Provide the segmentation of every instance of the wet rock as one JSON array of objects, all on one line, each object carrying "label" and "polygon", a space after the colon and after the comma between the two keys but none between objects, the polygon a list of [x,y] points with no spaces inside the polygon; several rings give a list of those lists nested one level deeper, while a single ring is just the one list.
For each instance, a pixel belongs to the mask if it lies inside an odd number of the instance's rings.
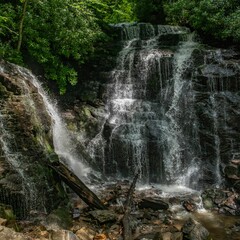
[{"label": "wet rock", "polygon": [[222,202],[222,205],[226,206],[231,209],[236,210],[237,210],[238,207],[236,203],[236,199],[238,196],[238,195],[234,193],[230,195],[226,200]]},{"label": "wet rock", "polygon": [[231,160],[231,163],[235,165],[240,165],[240,159],[235,159]]},{"label": "wet rock", "polygon": [[117,216],[116,213],[110,210],[94,210],[96,211],[92,211],[88,213],[101,223],[112,222],[117,220]]},{"label": "wet rock", "polygon": [[117,224],[115,224],[111,226],[109,230],[109,233],[108,234],[111,239],[119,239],[120,235],[121,237],[122,231],[122,226]]},{"label": "wet rock", "polygon": [[30,239],[28,238],[21,233],[18,233],[11,229],[3,226],[0,226],[0,239],[3,240],[26,240]]},{"label": "wet rock", "polygon": [[229,165],[225,167],[224,171],[226,178],[233,179],[240,179],[240,177],[238,177],[238,170],[237,166],[231,165]]},{"label": "wet rock", "polygon": [[[12,206],[14,213],[18,219],[24,219],[29,216],[31,210],[45,211],[50,212],[59,202],[58,187],[52,174],[48,167],[48,153],[53,152],[53,145],[51,127],[51,118],[44,105],[43,100],[33,83],[33,76],[28,70],[9,63],[2,60],[0,60],[1,69],[0,74],[0,115],[1,127],[0,131],[4,132],[5,138],[0,144],[1,159],[0,160],[1,169],[0,192],[0,202],[7,204]],[[2,144],[6,144],[7,150],[3,148]],[[12,161],[17,161],[13,164],[8,163]],[[10,154],[12,159],[9,159]]]},{"label": "wet rock", "polygon": [[78,219],[80,216],[80,209],[78,208],[74,208],[73,211],[72,215],[73,219]]},{"label": "wet rock", "polygon": [[183,233],[181,232],[175,232],[177,233],[172,233],[172,239],[170,240],[183,240]]},{"label": "wet rock", "polygon": [[233,185],[234,190],[235,189],[237,193],[240,193],[240,180],[236,181]]},{"label": "wet rock", "polygon": [[0,218],[0,225],[2,226],[6,226],[7,220],[8,219]]},{"label": "wet rock", "polygon": [[160,199],[154,198],[144,198],[140,200],[142,201],[138,204],[138,205],[140,209],[146,208],[150,208],[154,210],[167,210],[169,208],[169,204],[165,202]]},{"label": "wet rock", "polygon": [[163,233],[162,234],[162,239],[165,240],[172,240],[172,233],[170,232],[165,232]]},{"label": "wet rock", "polygon": [[107,240],[107,236],[104,234],[98,234],[94,236],[93,240]]},{"label": "wet rock", "polygon": [[160,232],[150,232],[152,233],[147,233],[141,234],[136,238],[134,239],[137,240],[164,240],[163,238],[163,234]]},{"label": "wet rock", "polygon": [[0,217],[7,220],[15,220],[16,217],[15,216],[13,212],[13,210],[11,206],[10,205],[0,204]]},{"label": "wet rock", "polygon": [[51,231],[49,238],[49,240],[79,240],[79,239],[73,232],[65,230],[60,230],[54,231],[55,230]]},{"label": "wet rock", "polygon": [[209,234],[208,230],[204,227],[198,222],[191,218],[189,218],[185,224],[184,224],[182,232],[183,232],[184,238],[191,240],[207,240],[209,236]]},{"label": "wet rock", "polygon": [[70,214],[68,210],[64,208],[58,208],[50,213],[47,218],[47,228],[50,229],[67,229],[71,227],[72,223],[72,219]]},{"label": "wet rock", "polygon": [[80,240],[92,240],[96,234],[95,231],[88,227],[83,227],[80,229],[75,233],[76,235],[79,239]]},{"label": "wet rock", "polygon": [[195,203],[190,200],[187,200],[183,202],[183,206],[187,211],[192,212],[196,211],[197,209],[197,207]]}]

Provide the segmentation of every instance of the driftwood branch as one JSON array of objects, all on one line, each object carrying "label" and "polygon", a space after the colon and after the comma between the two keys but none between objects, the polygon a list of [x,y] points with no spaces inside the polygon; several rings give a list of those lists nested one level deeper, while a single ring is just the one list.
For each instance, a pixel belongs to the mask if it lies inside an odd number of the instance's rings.
[{"label": "driftwood branch", "polygon": [[49,165],[51,169],[52,169],[60,176],[61,180],[65,182],[88,206],[98,209],[106,209],[106,208],[99,198],[96,195],[96,194],[91,191],[75,174],[69,170],[66,166],[59,162],[55,162],[54,164]]},{"label": "driftwood branch", "polygon": [[140,171],[138,171],[134,178],[132,183],[129,189],[127,197],[124,208],[125,208],[125,212],[122,220],[123,226],[123,239],[126,240],[131,240],[133,239],[132,234],[132,230],[130,222],[130,216],[132,201],[133,195],[136,185],[136,183],[140,173]]}]

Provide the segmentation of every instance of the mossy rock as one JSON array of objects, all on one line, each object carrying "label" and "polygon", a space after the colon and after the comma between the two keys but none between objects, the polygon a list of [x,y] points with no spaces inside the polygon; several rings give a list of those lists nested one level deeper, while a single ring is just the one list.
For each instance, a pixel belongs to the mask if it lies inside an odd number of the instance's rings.
[{"label": "mossy rock", "polygon": [[0,217],[9,220],[7,221],[14,220],[16,219],[16,216],[14,215],[12,207],[10,205],[0,204]]},{"label": "mossy rock", "polygon": [[47,223],[50,225],[54,225],[52,226],[60,228],[65,229],[69,229],[72,225],[72,220],[71,215],[68,208],[64,208],[62,207],[52,211],[48,216],[47,219]]}]

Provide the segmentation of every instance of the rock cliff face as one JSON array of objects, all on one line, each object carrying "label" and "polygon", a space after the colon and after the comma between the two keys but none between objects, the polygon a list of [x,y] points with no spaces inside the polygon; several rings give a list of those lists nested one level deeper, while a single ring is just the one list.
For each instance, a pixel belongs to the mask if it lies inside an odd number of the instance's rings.
[{"label": "rock cliff face", "polygon": [[[73,136],[76,149],[83,153],[83,158],[107,176],[118,177],[132,177],[139,168],[141,172],[141,182],[146,183],[178,183],[195,188],[199,188],[214,184],[219,185],[223,183],[225,174],[230,187],[234,184],[239,192],[239,173],[237,164],[240,156],[240,53],[232,49],[217,49],[198,43],[187,28],[164,26],[153,26],[149,24],[115,25],[119,41],[114,45],[121,49],[116,59],[109,57],[109,66],[94,66],[94,76],[86,75],[84,84],[85,88],[77,88],[62,98],[62,105],[66,105],[64,101],[68,99],[68,104],[62,114]],[[5,62],[1,60],[0,65],[0,202],[12,205],[19,219],[28,216],[31,210],[44,211],[53,208],[59,199],[55,178],[47,166],[54,152],[52,139],[51,120],[38,91],[31,81],[31,76],[27,70]],[[228,166],[231,161],[236,165]],[[90,95],[86,96],[89,88]]]},{"label": "rock cliff face", "polygon": [[187,29],[167,26],[153,26],[149,24],[124,25],[116,26],[122,49],[117,57],[115,67],[105,72],[99,72],[101,81],[96,88],[97,104],[87,104],[75,102],[74,107],[67,110],[64,115],[73,133],[78,135],[79,140],[83,142],[98,166],[107,176],[132,176],[136,170],[140,167],[143,182],[179,183],[196,188],[200,188],[204,185],[220,184],[224,183],[224,168],[231,160],[239,158],[240,148],[240,85],[239,80],[240,74],[239,53],[233,49],[225,49],[215,48],[198,43]]},{"label": "rock cliff face", "polygon": [[18,218],[25,218],[30,216],[35,211],[45,212],[53,208],[59,201],[58,193],[56,189],[56,183],[52,174],[47,165],[53,148],[51,132],[51,120],[43,104],[41,97],[32,84],[25,69],[1,61],[0,64],[0,202],[7,204],[12,205],[14,211]]}]

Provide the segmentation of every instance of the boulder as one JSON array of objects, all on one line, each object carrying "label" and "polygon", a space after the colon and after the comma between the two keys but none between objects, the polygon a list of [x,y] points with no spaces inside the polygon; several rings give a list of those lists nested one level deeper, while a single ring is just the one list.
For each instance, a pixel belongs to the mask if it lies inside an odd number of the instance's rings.
[{"label": "boulder", "polygon": [[197,207],[195,203],[190,200],[187,200],[183,202],[183,206],[187,211],[192,212],[196,211],[197,209]]},{"label": "boulder", "polygon": [[193,219],[194,218],[189,218],[185,224],[184,224],[182,232],[183,232],[184,238],[185,240],[185,238],[189,240],[207,240],[209,236],[209,234],[208,230],[204,227],[198,222]]},{"label": "boulder", "polygon": [[47,228],[50,229],[67,229],[71,227],[72,223],[72,219],[70,214],[68,210],[64,208],[59,208],[55,210],[54,210],[48,215],[46,220],[47,224]]},{"label": "boulder", "polygon": [[96,234],[96,232],[90,228],[87,227],[83,227],[81,228],[75,233],[79,239],[80,240],[92,240]]},{"label": "boulder", "polygon": [[26,237],[21,233],[18,233],[16,232],[12,229],[2,226],[0,226],[0,239],[3,240],[26,240],[30,239]]},{"label": "boulder", "polygon": [[65,230],[58,230],[54,231],[54,230],[50,232],[49,240],[79,240],[79,239],[73,232]]},{"label": "boulder", "polygon": [[143,198],[138,205],[140,209],[146,208],[150,208],[154,210],[167,210],[169,208],[169,204],[165,202],[160,199],[156,198]]},{"label": "boulder", "polygon": [[117,220],[117,217],[116,213],[110,210],[95,210],[88,213],[100,223],[112,222]]}]

